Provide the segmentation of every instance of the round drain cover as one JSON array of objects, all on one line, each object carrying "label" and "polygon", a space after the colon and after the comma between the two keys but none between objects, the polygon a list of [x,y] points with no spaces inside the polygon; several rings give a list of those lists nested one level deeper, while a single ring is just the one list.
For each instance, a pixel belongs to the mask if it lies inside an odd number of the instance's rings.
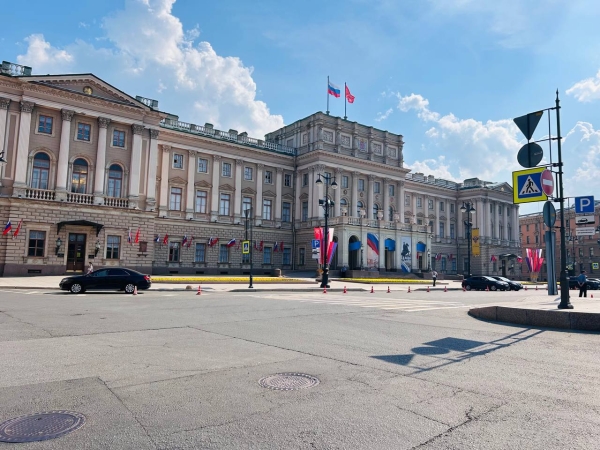
[{"label": "round drain cover", "polygon": [[79,413],[70,411],[50,411],[22,416],[8,420],[0,424],[0,442],[21,443],[47,440],[62,436],[78,429],[85,423],[85,416]]},{"label": "round drain cover", "polygon": [[263,387],[275,390],[282,390],[286,391],[303,389],[313,387],[319,384],[319,379],[310,375],[298,373],[279,373],[281,374],[270,375],[259,380],[259,384]]}]

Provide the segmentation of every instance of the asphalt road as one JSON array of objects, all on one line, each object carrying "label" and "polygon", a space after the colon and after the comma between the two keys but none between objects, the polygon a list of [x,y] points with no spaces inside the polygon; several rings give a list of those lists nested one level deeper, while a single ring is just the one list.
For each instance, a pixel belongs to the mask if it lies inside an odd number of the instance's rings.
[{"label": "asphalt road", "polygon": [[[339,293],[247,293],[144,292],[137,296],[114,293],[89,293],[77,296],[59,292],[0,290],[0,422],[21,415],[52,410],[70,410],[84,414],[88,420],[82,428],[61,438],[29,444],[0,444],[0,448],[47,449],[504,449],[595,449],[600,441],[600,355],[598,335],[507,326],[479,321],[467,316],[468,306],[525,302],[535,294],[549,299],[544,293],[487,292]],[[269,390],[259,385],[259,380],[269,375],[292,372],[312,375],[321,381],[315,387],[294,391]]]}]

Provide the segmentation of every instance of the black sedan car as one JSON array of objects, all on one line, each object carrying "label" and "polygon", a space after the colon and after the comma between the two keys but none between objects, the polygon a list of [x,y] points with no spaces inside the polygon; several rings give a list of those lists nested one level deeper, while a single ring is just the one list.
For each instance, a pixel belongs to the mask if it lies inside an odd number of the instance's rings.
[{"label": "black sedan car", "polygon": [[469,291],[472,290],[486,290],[488,289],[492,291],[501,290],[510,290],[509,284],[503,281],[500,281],[488,276],[472,276],[462,281],[462,287]]},{"label": "black sedan car", "polygon": [[519,290],[523,288],[523,285],[520,283],[501,276],[492,276],[494,279],[508,283],[510,290],[518,291]]},{"label": "black sedan car", "polygon": [[[600,282],[596,279],[594,279],[588,278],[586,282],[587,288],[587,290],[599,290],[600,288]],[[579,285],[577,280],[578,276],[571,276],[573,277],[569,277],[569,289],[579,289]]]},{"label": "black sedan car", "polygon": [[135,287],[139,290],[144,290],[150,288],[151,284],[151,277],[130,269],[124,268],[105,268],[93,272],[89,274],[68,277],[61,280],[59,286],[61,290],[67,290],[75,294],[84,292],[87,290],[118,290],[130,294],[134,293]]}]

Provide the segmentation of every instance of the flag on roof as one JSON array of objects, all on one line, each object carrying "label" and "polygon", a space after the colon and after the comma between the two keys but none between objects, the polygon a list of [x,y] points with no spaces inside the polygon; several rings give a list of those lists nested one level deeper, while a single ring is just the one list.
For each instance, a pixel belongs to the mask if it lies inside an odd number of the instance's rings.
[{"label": "flag on roof", "polygon": [[345,87],[345,96],[348,102],[352,104],[354,102],[355,98],[351,93],[347,85]]},{"label": "flag on roof", "polygon": [[340,88],[336,85],[329,81],[328,82],[328,93],[329,95],[333,95],[334,97],[339,98],[341,94]]}]

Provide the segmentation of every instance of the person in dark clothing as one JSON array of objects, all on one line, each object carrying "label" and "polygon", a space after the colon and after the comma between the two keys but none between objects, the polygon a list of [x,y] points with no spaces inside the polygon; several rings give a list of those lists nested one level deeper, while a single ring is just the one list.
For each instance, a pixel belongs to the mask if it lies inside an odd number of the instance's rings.
[{"label": "person in dark clothing", "polygon": [[582,270],[580,275],[579,275],[577,279],[578,285],[580,290],[579,297],[587,297],[587,278],[585,274],[586,270]]}]

